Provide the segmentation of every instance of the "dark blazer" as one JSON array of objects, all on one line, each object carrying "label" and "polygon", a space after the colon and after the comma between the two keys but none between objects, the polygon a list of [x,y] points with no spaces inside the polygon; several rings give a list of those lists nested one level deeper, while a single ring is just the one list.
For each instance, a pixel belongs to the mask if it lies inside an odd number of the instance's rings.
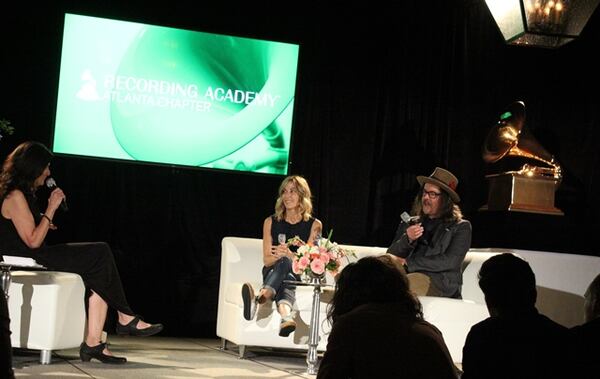
[{"label": "dark blazer", "polygon": [[419,239],[410,244],[406,233],[407,223],[401,222],[398,228],[394,240],[386,252],[406,259],[408,272],[420,272],[430,277],[433,284],[443,297],[461,298],[462,276],[462,264],[466,254],[471,245],[472,231],[470,222],[464,219],[457,222],[452,221],[442,223],[431,238],[431,242],[425,244]]}]

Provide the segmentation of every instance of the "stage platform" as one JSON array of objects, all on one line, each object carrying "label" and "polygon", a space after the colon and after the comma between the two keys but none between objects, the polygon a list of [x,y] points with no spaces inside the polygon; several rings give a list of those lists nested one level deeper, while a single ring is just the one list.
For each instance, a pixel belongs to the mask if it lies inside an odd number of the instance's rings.
[{"label": "stage platform", "polygon": [[39,352],[16,349],[13,353],[13,365],[17,378],[121,378],[125,379],[152,378],[225,378],[229,379],[258,378],[276,378],[281,379],[304,378],[316,378],[306,373],[305,353],[294,351],[286,351],[257,348],[250,348],[246,350],[247,359],[238,359],[238,347],[230,343],[225,351],[220,349],[221,343],[220,339],[204,339],[178,338],[154,336],[145,338],[139,337],[122,337],[110,335],[109,340],[110,348],[115,355],[126,356],[129,361],[123,365],[109,365],[95,361],[84,363],[79,359],[78,349],[61,350],[53,353],[51,365],[43,365],[39,363]]}]

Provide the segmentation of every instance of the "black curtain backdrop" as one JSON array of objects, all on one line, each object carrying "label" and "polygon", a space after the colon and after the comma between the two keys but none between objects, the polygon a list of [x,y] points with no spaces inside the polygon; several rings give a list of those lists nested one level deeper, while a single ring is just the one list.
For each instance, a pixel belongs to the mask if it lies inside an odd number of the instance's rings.
[{"label": "black curtain backdrop", "polygon": [[[579,40],[555,50],[506,46],[483,0],[425,2],[417,0],[390,5],[370,1],[369,6],[298,4],[296,9],[266,3],[210,5],[196,2],[154,5],[147,2],[89,1],[59,1],[45,9],[24,6],[18,11],[3,10],[0,39],[2,91],[0,117],[10,120],[17,131],[0,142],[2,158],[23,140],[34,139],[50,145],[55,112],[64,11],[182,28],[297,43],[301,45],[290,173],[305,175],[314,191],[316,214],[339,243],[385,246],[391,242],[401,212],[409,209],[417,188],[415,175],[429,175],[436,166],[446,167],[458,175],[463,212],[474,223],[473,247],[501,247],[600,255],[598,226],[599,142],[600,113],[598,40],[600,36],[598,12],[594,15]],[[106,241],[111,245],[132,307],[150,321],[165,322],[165,335],[213,336],[215,332],[221,241],[224,236],[261,237],[262,220],[273,211],[277,188],[283,177],[179,168],[60,156],[55,158],[51,168],[59,185],[67,192],[70,211],[55,217],[60,229],[49,235],[49,242],[84,241]],[[486,174],[500,171],[513,163],[484,164],[480,152],[486,134],[506,105],[522,99],[527,107],[526,127],[563,166],[564,179],[556,194],[556,205],[566,213],[563,217],[510,212],[480,212],[487,199]]]}]

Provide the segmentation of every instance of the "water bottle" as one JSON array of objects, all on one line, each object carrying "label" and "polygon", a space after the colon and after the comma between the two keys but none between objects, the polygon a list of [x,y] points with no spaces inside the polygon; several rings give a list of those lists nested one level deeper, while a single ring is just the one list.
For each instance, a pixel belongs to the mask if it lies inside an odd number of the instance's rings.
[{"label": "water bottle", "polygon": [[278,235],[278,240],[279,244],[286,244],[286,234],[282,233],[281,233],[279,234]]}]

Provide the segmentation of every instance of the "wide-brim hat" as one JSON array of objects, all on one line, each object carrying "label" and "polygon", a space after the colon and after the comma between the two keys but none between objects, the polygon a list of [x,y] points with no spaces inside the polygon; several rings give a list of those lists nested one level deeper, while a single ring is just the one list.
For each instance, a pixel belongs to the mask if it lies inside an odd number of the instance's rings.
[{"label": "wide-brim hat", "polygon": [[438,186],[450,195],[451,199],[456,203],[460,202],[460,198],[456,191],[456,188],[458,184],[458,179],[449,171],[439,167],[436,167],[433,173],[429,177],[423,176],[417,176],[417,180],[421,187],[426,183],[430,183]]}]

